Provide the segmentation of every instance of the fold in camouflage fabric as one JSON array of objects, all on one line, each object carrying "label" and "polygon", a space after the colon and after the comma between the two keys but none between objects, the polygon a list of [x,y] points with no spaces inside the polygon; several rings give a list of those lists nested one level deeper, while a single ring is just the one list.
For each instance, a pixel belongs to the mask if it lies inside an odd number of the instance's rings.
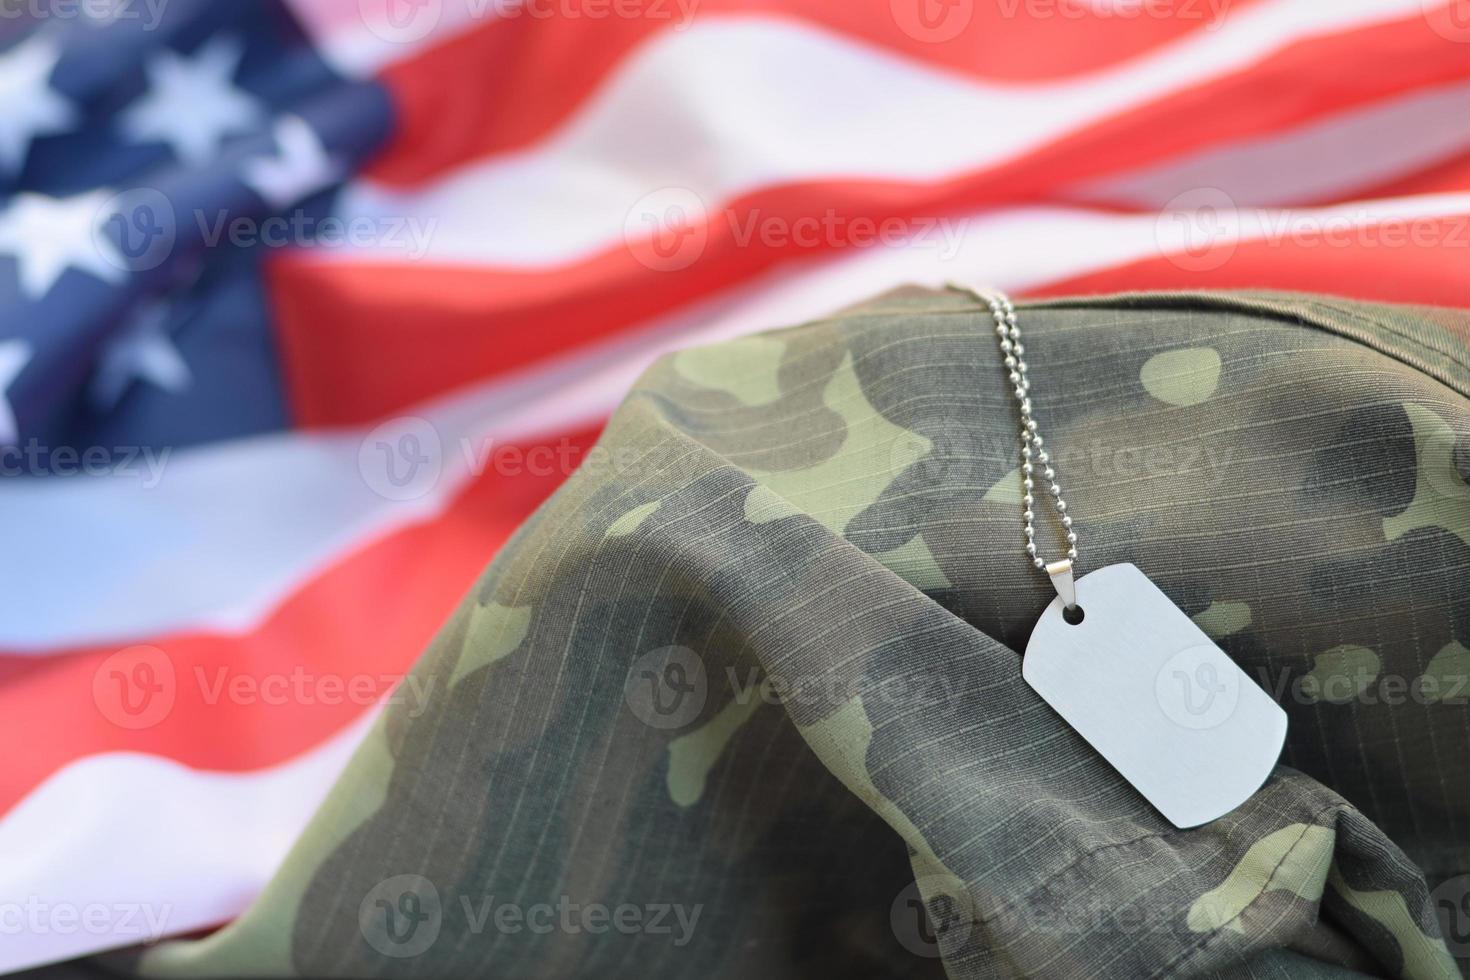
[{"label": "fold in camouflage fabric", "polygon": [[968,294],[904,289],[818,322],[663,357],[643,375],[580,470],[510,541],[415,668],[429,699],[390,706],[269,888],[239,921],[204,940],[168,942],[112,962],[146,976],[849,977],[1459,977],[1453,954],[1470,951],[1470,398],[1467,314],[1283,294],[1161,294],[1020,304],[1041,419],[1083,539],[1082,569],[1135,562],[1290,713],[1283,763],[1254,798],[1214,824],[1184,832],[1170,827],[1021,681],[1019,652],[1052,591],[1021,555],[1017,426],[988,315]]}]

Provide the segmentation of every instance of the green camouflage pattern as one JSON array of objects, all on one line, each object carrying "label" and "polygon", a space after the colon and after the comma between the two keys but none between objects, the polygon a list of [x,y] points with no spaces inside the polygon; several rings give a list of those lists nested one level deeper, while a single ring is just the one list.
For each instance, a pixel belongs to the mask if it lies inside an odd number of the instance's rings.
[{"label": "green camouflage pattern", "polygon": [[[1053,590],[1022,555],[1017,422],[986,309],[968,293],[904,289],[814,323],[662,357],[641,378],[582,467],[507,544],[416,666],[429,702],[389,706],[274,880],[242,918],[211,936],[113,956],[107,965],[151,977],[1080,977],[1459,977],[1454,955],[1470,940],[1470,863],[1470,318],[1462,313],[1273,294],[1146,294],[1019,304],[1039,416],[1082,539],[1081,571],[1134,562],[1287,709],[1291,723],[1282,763],[1254,797],[1219,821],[1186,832],[1172,828],[1022,681],[1020,651]],[[1039,519],[1043,552],[1055,551],[1049,518]]]}]

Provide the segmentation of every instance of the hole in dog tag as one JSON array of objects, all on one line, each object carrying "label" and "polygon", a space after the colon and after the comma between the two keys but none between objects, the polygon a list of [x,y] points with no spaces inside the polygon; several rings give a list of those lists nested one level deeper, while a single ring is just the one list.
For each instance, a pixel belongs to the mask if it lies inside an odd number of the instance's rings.
[{"label": "hole in dog tag", "polygon": [[1056,597],[1037,622],[1026,648],[1022,669],[1023,679],[1171,823],[1182,829],[1206,824],[1239,806],[1260,787],[1274,767],[1284,743],[1287,714],[1133,564],[1116,564],[1099,569],[1075,580],[1077,604],[1085,614],[1074,624],[1065,620],[1062,596]]}]

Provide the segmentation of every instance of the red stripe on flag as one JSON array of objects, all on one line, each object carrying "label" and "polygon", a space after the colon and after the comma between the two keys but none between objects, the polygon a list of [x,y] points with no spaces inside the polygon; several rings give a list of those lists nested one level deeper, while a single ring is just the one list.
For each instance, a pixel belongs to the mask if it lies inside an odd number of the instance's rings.
[{"label": "red stripe on flag", "polygon": [[[434,521],[389,536],[343,558],[302,588],[256,631],[245,637],[192,634],[157,639],[177,682],[173,707],[158,723],[137,731],[116,725],[98,701],[94,683],[116,648],[91,648],[46,658],[0,657],[0,736],[32,746],[0,774],[0,812],[14,804],[44,778],[76,758],[107,751],[138,751],[166,757],[197,768],[242,771],[279,763],[321,742],[364,710],[359,703],[325,704],[319,689],[311,703],[269,704],[253,693],[243,702],[211,687],[240,675],[256,686],[266,677],[290,679],[299,666],[310,679],[372,677],[406,671],[498,546],[561,480],[561,474],[500,474],[491,469]],[[1033,297],[1146,289],[1259,288],[1314,291],[1388,301],[1470,306],[1459,279],[1470,244],[1470,216],[1396,221],[1342,230],[1343,242],[1313,239],[1311,230],[1277,239],[1238,242],[1201,255],[1162,257],[1128,264],[1026,290]],[[593,431],[567,434],[565,443],[578,452],[593,443]],[[360,267],[322,266],[322,272],[364,274]],[[438,358],[454,362],[461,351],[438,345]]]},{"label": "red stripe on flag", "polygon": [[[1058,199],[1057,189],[1087,179],[1126,172],[1207,147],[1290,130],[1324,116],[1422,88],[1470,78],[1470,61],[1462,48],[1436,33],[1424,18],[1416,18],[1296,44],[1241,73],[1190,88],[1077,131],[1006,168],[1015,175],[1011,197]],[[1375,70],[1366,73],[1353,68],[1364,60],[1372,60]]]},{"label": "red stripe on flag", "polygon": [[1470,214],[1444,217],[1400,219],[1356,227],[1300,223],[1266,239],[1219,243],[1195,254],[1160,256],[1054,282],[1026,291],[1027,296],[1040,297],[1100,294],[1133,290],[1246,289],[1300,291],[1352,297],[1359,300],[1470,308],[1470,294],[1462,275],[1470,258]]},{"label": "red stripe on flag", "polygon": [[1395,180],[1359,190],[1356,195],[1360,199],[1380,199],[1459,191],[1470,189],[1470,154],[1466,154]]},{"label": "red stripe on flag", "polygon": [[[487,24],[386,70],[382,76],[397,105],[397,128],[391,145],[364,171],[369,178],[394,186],[414,186],[480,157],[524,147],[548,135],[589,99],[634,47],[670,24],[632,17],[598,21],[518,17]],[[1440,11],[1301,41],[1249,66],[1096,125],[1089,139],[1056,147],[1077,176],[1099,174],[1223,140],[1268,132],[1312,117],[1418,87],[1470,76],[1463,46],[1446,40],[1451,12]],[[899,29],[886,0],[850,5],[804,0],[796,17],[789,3],[763,0],[754,8],[741,0],[715,0],[719,9],[742,13],[762,11],[822,25],[900,52],[933,67],[1021,81],[1003,73],[1035,61],[1034,81],[1101,67],[1121,50],[1138,55],[1200,25],[1157,17],[1087,19],[1007,17],[979,4],[975,16],[998,19],[990,31],[969,30],[951,42],[928,44]],[[1133,39],[1116,50],[1101,38],[1115,34]],[[1053,32],[1072,38],[1054,47],[1041,36]],[[1071,158],[1084,145],[1100,157]],[[978,139],[983,139],[984,120],[973,120]]]},{"label": "red stripe on flag", "polygon": [[[763,241],[741,242],[737,233],[753,217],[788,228],[829,216],[846,223],[969,213],[992,204],[1060,199],[1066,189],[1085,179],[1144,166],[1198,145],[1284,129],[1351,104],[1470,75],[1470,63],[1423,18],[1416,18],[1299,43],[1246,71],[1099,122],[1022,158],[936,184],[849,180],[764,188],[726,205],[701,231],[706,240],[697,261],[677,272],[656,271],[619,245],[576,265],[535,271],[391,264],[325,265],[287,254],[274,263],[271,274],[283,360],[296,421],[307,426],[355,424],[383,416],[449,389],[565,352],[752,278],[783,260],[821,257],[843,243],[773,245]],[[455,134],[411,161],[391,152],[378,175],[421,176],[452,163],[454,157],[523,136],[473,121],[451,126],[435,115],[434,132]],[[1353,64],[1371,58],[1376,70],[1322,72],[1323,64]],[[444,90],[451,101],[477,84],[457,84]],[[473,147],[461,142],[467,132],[491,142]],[[528,66],[556,59],[526,58]],[[477,93],[465,106],[484,105]]]},{"label": "red stripe on flag", "polygon": [[[270,619],[249,635],[181,634],[150,641],[159,653],[120,653],[119,646],[89,648],[43,657],[0,657],[0,737],[6,744],[27,746],[0,769],[0,814],[12,806],[55,771],[77,759],[98,753],[125,751],[155,754],[201,770],[247,771],[277,764],[312,748],[350,723],[407,671],[505,539],[563,479],[564,473],[488,470],[439,517],[367,545],[343,557],[296,592]],[[556,438],[578,456],[595,441],[596,431],[580,431]]]},{"label": "red stripe on flag", "polygon": [[670,276],[642,267],[627,252],[616,252],[570,271],[536,275],[466,267],[278,264],[270,278],[284,375],[295,424],[302,427],[350,425],[377,419],[454,388],[497,376],[613,335],[752,274],[757,255],[749,252],[742,262],[704,263],[690,275]]},{"label": "red stripe on flag", "polygon": [[[399,104],[400,127],[392,151],[369,172],[384,182],[408,183],[480,155],[533,142],[572,113],[634,48],[660,33],[678,29],[678,5],[670,0],[640,0],[641,14],[596,19],[519,16],[494,20],[386,69],[382,75]],[[1108,67],[1213,24],[1211,7],[1199,0],[1164,0],[1172,16],[1107,16],[1057,0],[1058,16],[1036,18],[1006,11],[1005,4],[938,4],[939,18],[921,17],[925,0],[701,0],[694,23],[721,16],[761,16],[781,18],[825,28],[929,64],[983,78],[1016,82],[1049,80]],[[1236,12],[1260,0],[1226,0],[1226,11]],[[949,36],[961,16],[969,22],[957,35]]]},{"label": "red stripe on flag", "polygon": [[[710,216],[688,239],[698,256],[685,268],[662,272],[648,242],[634,242],[573,266],[538,273],[492,267],[320,262],[287,253],[270,265],[269,278],[286,385],[296,424],[307,427],[364,424],[447,391],[561,355],[620,333],[750,279],[780,262],[827,257],[836,248],[863,246],[857,235],[809,245],[791,237],[784,241],[744,237],[755,218],[764,227],[788,230],[831,216],[836,226],[849,229],[891,221],[916,236],[927,217],[969,213],[1004,199],[1018,183],[1035,177],[1024,160],[997,172],[934,186],[853,182],[768,188]],[[1353,291],[1358,284],[1345,278],[1334,291]],[[1197,284],[1215,286],[1213,278],[1202,276]],[[1416,183],[1421,190],[1431,190],[1427,177]],[[1276,275],[1294,275],[1291,269],[1274,269]]]}]

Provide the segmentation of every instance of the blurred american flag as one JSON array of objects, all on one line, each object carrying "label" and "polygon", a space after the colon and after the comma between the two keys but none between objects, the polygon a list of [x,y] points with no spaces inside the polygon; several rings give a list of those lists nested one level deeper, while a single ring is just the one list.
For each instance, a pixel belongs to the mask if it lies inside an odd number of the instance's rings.
[{"label": "blurred american flag", "polygon": [[0,948],[1,970],[226,922],[260,889],[339,771],[376,709],[507,534],[579,463],[626,386],[657,352],[811,318],[901,282],[986,281],[1028,295],[1143,289],[1268,287],[1447,305],[1470,303],[1470,4],[1417,0],[918,0],[27,0],[0,3],[0,507],[8,549],[0,590],[0,902],[7,907],[136,906],[166,913],[79,930],[13,929]]}]

